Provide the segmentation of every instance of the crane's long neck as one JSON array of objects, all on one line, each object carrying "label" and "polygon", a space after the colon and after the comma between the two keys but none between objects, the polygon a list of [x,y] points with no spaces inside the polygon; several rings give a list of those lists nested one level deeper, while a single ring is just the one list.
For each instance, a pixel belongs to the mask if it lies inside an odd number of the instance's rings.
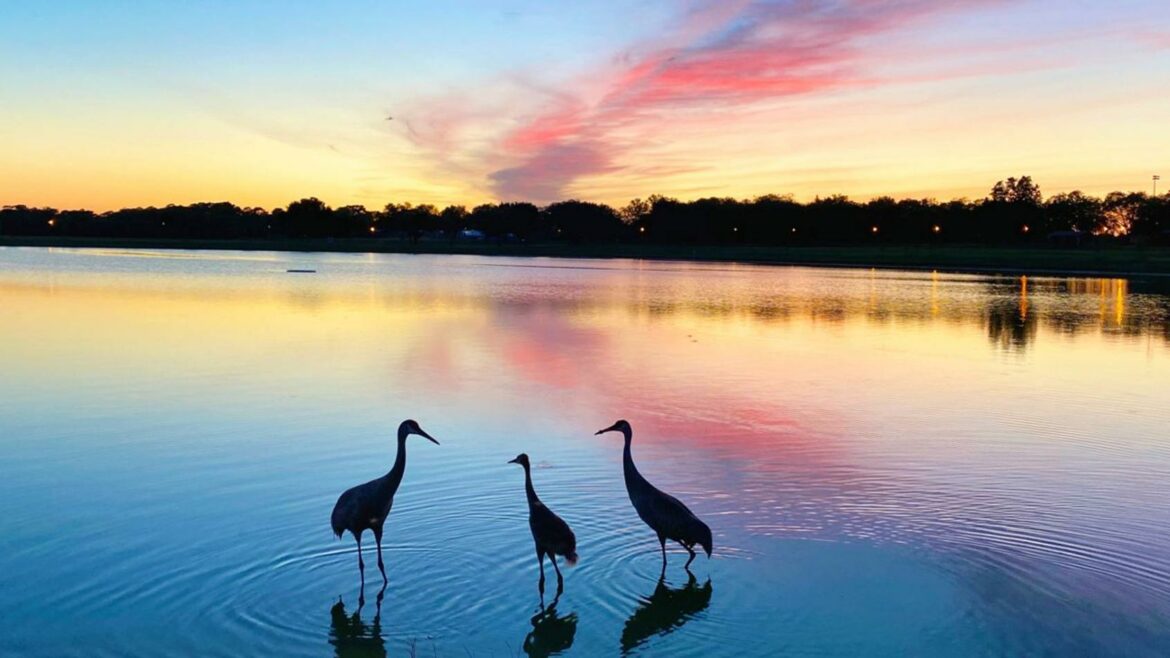
[{"label": "crane's long neck", "polygon": [[391,493],[396,491],[403,477],[406,463],[406,437],[400,437],[398,441],[396,458],[392,467],[385,477],[386,482],[389,486]]},{"label": "crane's long neck", "polygon": [[527,500],[530,506],[540,502],[534,489],[532,482],[529,465],[525,464],[524,466],[525,474],[525,485]]},{"label": "crane's long neck", "polygon": [[623,456],[623,470],[627,487],[631,487],[631,483],[639,483],[645,481],[639,472],[633,460],[631,450],[632,436],[626,433],[625,438]]}]

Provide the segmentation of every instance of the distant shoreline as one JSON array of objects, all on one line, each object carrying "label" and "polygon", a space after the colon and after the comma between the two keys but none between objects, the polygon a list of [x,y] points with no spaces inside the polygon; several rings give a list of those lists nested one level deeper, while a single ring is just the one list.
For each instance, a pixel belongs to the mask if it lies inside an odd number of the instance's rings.
[{"label": "distant shoreline", "polygon": [[15,247],[212,250],[417,254],[527,257],[668,260],[704,262],[735,262],[755,264],[949,271],[1004,275],[1133,276],[1170,277],[1170,249],[1155,247],[1104,247],[1100,248],[998,247],[971,245],[893,245],[887,246],[833,245],[785,247],[781,246],[589,244],[464,242],[426,241],[413,244],[403,240],[359,238],[319,239],[250,239],[246,240],[1,236],[0,246]]}]

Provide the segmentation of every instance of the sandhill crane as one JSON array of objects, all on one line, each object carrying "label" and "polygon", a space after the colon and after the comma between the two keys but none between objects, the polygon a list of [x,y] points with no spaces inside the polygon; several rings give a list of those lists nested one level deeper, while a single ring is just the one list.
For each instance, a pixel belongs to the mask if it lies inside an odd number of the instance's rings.
[{"label": "sandhill crane", "polygon": [[640,474],[633,461],[631,451],[632,429],[628,421],[620,420],[613,425],[595,433],[598,435],[613,431],[621,432],[624,437],[624,451],[623,458],[625,483],[629,497],[638,515],[657,535],[661,546],[664,571],[666,566],[665,543],[667,539],[677,542],[687,550],[690,556],[684,567],[689,570],[689,566],[696,556],[693,546],[697,544],[702,546],[709,558],[712,552],[712,536],[709,527],[695,516],[682,502],[654,487]]},{"label": "sandhill crane", "polygon": [[378,563],[384,582],[387,580],[383,563],[381,544],[384,523],[391,510],[394,496],[403,478],[406,458],[405,440],[411,435],[419,435],[435,443],[440,443],[423,430],[415,420],[405,420],[399,425],[397,439],[397,455],[391,470],[384,476],[346,490],[339,498],[332,512],[331,523],[333,531],[339,539],[348,529],[357,541],[359,569],[364,584],[364,564],[361,547],[361,534],[368,529],[372,530],[376,539]]},{"label": "sandhill crane", "polygon": [[547,554],[555,569],[558,579],[557,594],[563,592],[563,578],[556,561],[557,554],[564,556],[567,564],[571,566],[577,562],[576,543],[575,536],[568,524],[542,503],[535,492],[532,482],[530,461],[526,454],[522,453],[508,463],[520,464],[525,470],[525,486],[529,511],[529,523],[534,542],[540,568],[539,590],[543,595],[545,580],[543,564],[544,556]]}]

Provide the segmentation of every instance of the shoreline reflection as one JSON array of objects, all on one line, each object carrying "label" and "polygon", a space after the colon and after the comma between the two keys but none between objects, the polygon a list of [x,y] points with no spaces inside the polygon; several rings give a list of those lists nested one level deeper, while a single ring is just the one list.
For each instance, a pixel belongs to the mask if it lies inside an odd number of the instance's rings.
[{"label": "shoreline reflection", "polygon": [[[586,270],[540,266],[550,280],[546,287],[496,288],[511,268],[536,268],[520,259],[485,271],[482,265],[467,264],[451,276],[405,268],[391,257],[373,262],[339,263],[312,280],[294,280],[256,269],[255,263],[226,261],[241,271],[194,277],[155,271],[128,274],[115,269],[53,271],[48,280],[37,271],[22,271],[18,264],[0,272],[0,295],[14,305],[33,305],[48,297],[82,306],[117,304],[153,309],[162,304],[185,309],[196,304],[233,309],[241,318],[291,308],[325,317],[361,310],[414,316],[420,313],[480,318],[549,311],[584,321],[610,316],[654,321],[669,318],[697,321],[736,318],[763,325],[846,325],[852,323],[905,323],[982,326],[994,346],[1019,351],[1050,335],[1067,336],[1090,332],[1105,336],[1154,337],[1170,343],[1170,283],[1149,279],[967,275],[932,272],[762,266],[732,270],[664,266],[661,280],[646,281],[619,267]],[[385,285],[384,280],[407,276],[406,287]],[[150,265],[149,259],[134,258],[134,266]],[[90,266],[111,266],[108,258]]]}]

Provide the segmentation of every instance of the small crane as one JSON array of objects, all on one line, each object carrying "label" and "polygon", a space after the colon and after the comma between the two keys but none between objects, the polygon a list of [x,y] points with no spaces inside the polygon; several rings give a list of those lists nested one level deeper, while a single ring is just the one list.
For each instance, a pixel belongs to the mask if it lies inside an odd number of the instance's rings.
[{"label": "small crane", "polygon": [[543,596],[545,581],[543,562],[546,553],[554,567],[558,578],[557,595],[563,591],[563,578],[556,561],[556,555],[562,555],[570,567],[578,561],[575,536],[568,524],[542,503],[536,494],[532,482],[528,454],[522,453],[508,462],[521,465],[525,472],[525,486],[529,511],[529,523],[540,567],[539,590]]}]

